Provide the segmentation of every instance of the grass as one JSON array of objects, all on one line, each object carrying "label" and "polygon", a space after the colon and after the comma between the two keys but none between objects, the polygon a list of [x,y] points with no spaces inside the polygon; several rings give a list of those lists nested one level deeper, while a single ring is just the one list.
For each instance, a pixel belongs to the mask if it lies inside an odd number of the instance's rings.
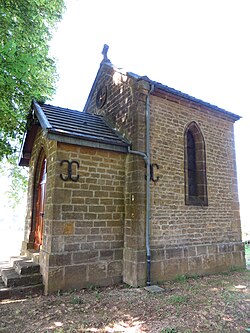
[{"label": "grass", "polygon": [[181,295],[172,295],[168,298],[167,302],[170,304],[175,305],[187,302],[188,297],[184,295],[185,296]]},{"label": "grass", "polygon": [[84,303],[83,299],[78,296],[73,296],[71,300],[71,304],[83,304]]},{"label": "grass", "polygon": [[162,329],[160,333],[177,333],[177,330],[175,328],[171,328],[167,327],[167,328]]},{"label": "grass", "polygon": [[177,275],[174,280],[175,281],[181,283],[186,283],[188,278],[186,275]]}]

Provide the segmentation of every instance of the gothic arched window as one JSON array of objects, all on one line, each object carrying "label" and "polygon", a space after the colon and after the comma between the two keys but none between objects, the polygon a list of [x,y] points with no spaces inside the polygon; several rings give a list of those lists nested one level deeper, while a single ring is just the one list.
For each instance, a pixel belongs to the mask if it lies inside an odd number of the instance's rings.
[{"label": "gothic arched window", "polygon": [[191,122],[188,126],[185,132],[185,201],[187,205],[208,205],[207,191],[206,168],[205,143],[204,138],[202,134],[198,125],[195,122]]}]

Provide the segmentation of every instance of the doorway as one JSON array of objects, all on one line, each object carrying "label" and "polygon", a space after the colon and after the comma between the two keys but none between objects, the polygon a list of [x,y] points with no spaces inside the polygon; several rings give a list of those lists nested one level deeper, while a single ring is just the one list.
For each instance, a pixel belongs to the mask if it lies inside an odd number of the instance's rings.
[{"label": "doorway", "polygon": [[35,250],[39,250],[42,245],[43,241],[44,218],[44,207],[46,191],[47,169],[47,161],[45,156],[43,152],[42,152],[39,159],[37,173],[38,177],[36,177],[35,191],[34,202],[34,209],[33,213],[34,213],[33,227],[34,241],[33,245]]}]

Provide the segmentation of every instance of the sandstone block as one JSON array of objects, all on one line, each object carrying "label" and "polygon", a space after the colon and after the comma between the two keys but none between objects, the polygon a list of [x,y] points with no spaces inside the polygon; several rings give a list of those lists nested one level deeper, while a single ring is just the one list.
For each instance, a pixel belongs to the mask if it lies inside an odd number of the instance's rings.
[{"label": "sandstone block", "polygon": [[49,265],[50,267],[57,266],[61,266],[70,265],[72,261],[72,258],[71,253],[63,253],[61,254],[51,254],[49,257]]},{"label": "sandstone block", "polygon": [[94,263],[88,265],[88,281],[96,282],[100,281],[105,278],[107,277],[107,265],[104,263]]},{"label": "sandstone block", "polygon": [[63,234],[66,235],[70,235],[74,234],[74,222],[66,222],[68,223],[64,223],[63,228]]},{"label": "sandstone block", "polygon": [[65,267],[64,286],[65,289],[78,289],[83,288],[87,286],[87,266],[85,265],[76,265],[72,266],[67,266]]},{"label": "sandstone block", "polygon": [[92,262],[96,261],[98,257],[98,251],[92,250],[91,251],[77,252],[73,253],[73,263],[75,264],[79,264],[83,263]]},{"label": "sandstone block", "polygon": [[113,261],[115,262],[108,263],[107,270],[108,277],[109,276],[121,276],[122,274],[123,267],[122,262],[123,261]]}]

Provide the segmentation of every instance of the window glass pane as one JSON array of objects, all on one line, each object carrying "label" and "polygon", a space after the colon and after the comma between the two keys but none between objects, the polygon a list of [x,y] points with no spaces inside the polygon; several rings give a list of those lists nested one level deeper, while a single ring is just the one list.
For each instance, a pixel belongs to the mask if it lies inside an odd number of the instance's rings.
[{"label": "window glass pane", "polygon": [[196,162],[195,145],[195,141],[193,136],[191,132],[189,130],[187,133],[187,150],[188,170],[188,188],[189,196],[197,196],[197,190],[196,171]]}]

